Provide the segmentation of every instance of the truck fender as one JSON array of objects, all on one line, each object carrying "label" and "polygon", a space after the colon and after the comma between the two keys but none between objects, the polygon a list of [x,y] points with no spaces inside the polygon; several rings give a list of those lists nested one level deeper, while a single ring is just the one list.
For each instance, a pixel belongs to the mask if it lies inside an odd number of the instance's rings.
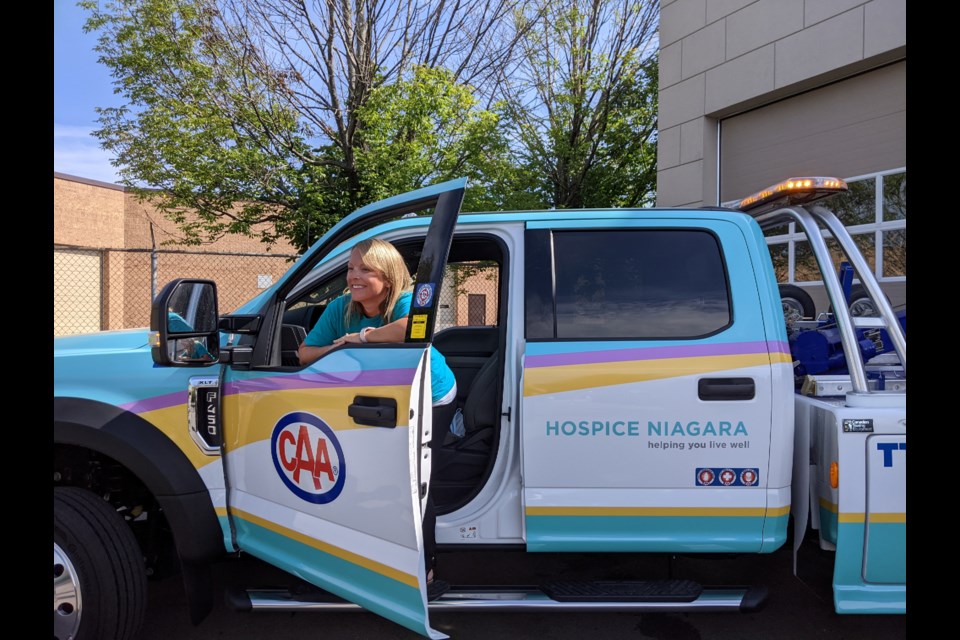
[{"label": "truck fender", "polygon": [[191,618],[195,625],[206,616],[212,605],[208,564],[225,556],[222,531],[210,495],[197,470],[176,444],[152,424],[135,414],[112,405],[84,398],[58,397],[54,399],[54,442],[85,447],[110,457],[137,475],[159,502],[171,528],[182,567],[185,590],[190,604]]}]

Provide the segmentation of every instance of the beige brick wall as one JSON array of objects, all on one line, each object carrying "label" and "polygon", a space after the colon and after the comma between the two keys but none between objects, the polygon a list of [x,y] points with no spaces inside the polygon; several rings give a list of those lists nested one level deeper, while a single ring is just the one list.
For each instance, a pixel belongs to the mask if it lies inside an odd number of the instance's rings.
[{"label": "beige brick wall", "polygon": [[64,179],[54,175],[54,243],[65,245],[92,246],[99,248],[120,248],[124,246],[124,219],[125,193],[121,188],[102,183]]},{"label": "beige brick wall", "polygon": [[[281,241],[269,246],[254,238],[232,235],[202,246],[185,246],[177,242],[181,237],[176,224],[168,220],[148,202],[142,202],[134,195],[117,186],[61,174],[54,174],[54,243],[61,247],[55,251],[54,271],[55,335],[97,330],[148,326],[152,292],[150,247],[157,247],[157,290],[176,277],[210,278],[218,284],[221,312],[232,311],[278,279],[293,263],[285,257],[297,253],[287,241]],[[92,264],[102,262],[103,271],[99,279],[89,273]],[[77,251],[76,246],[101,251]],[[209,255],[210,253],[251,255]]]},{"label": "beige brick wall", "polygon": [[497,267],[493,267],[472,275],[464,280],[458,293],[456,302],[457,320],[457,326],[469,326],[469,298],[470,294],[484,295],[485,304],[485,325],[494,326],[498,324],[499,271]]},{"label": "beige brick wall", "polygon": [[272,245],[267,245],[254,238],[238,235],[228,235],[213,243],[200,246],[185,246],[178,241],[183,237],[175,223],[170,221],[147,201],[142,202],[132,193],[116,185],[54,173],[54,244],[96,248],[151,249],[151,225],[157,248],[177,248],[186,250],[270,254],[292,254],[296,252],[289,242],[281,240]]}]

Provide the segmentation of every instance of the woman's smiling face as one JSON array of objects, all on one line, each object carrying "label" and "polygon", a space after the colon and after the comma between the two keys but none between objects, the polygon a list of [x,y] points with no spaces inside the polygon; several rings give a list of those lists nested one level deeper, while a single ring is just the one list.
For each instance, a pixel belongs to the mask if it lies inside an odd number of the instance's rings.
[{"label": "woman's smiling face", "polygon": [[348,263],[347,282],[353,301],[362,305],[367,316],[378,314],[380,305],[386,298],[389,290],[389,284],[380,271],[365,264],[355,248],[351,253]]}]

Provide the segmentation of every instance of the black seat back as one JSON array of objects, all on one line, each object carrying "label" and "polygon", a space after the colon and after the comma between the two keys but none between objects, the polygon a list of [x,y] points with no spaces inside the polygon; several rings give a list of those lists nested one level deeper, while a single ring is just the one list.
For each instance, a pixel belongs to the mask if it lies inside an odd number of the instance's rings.
[{"label": "black seat back", "polygon": [[307,334],[305,329],[301,326],[297,325],[286,324],[281,326],[281,364],[284,366],[299,366],[300,364],[298,352],[300,344],[303,342]]},{"label": "black seat back", "polygon": [[466,432],[465,437],[483,428],[497,426],[500,410],[498,399],[500,383],[500,361],[499,352],[494,352],[481,367],[472,381],[462,410]]}]

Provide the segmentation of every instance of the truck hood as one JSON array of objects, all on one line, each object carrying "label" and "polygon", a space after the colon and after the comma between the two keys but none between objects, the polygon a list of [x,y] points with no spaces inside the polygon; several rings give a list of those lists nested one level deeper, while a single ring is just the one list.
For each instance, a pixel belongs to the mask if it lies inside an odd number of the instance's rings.
[{"label": "truck hood", "polygon": [[54,338],[54,356],[133,351],[148,347],[148,339],[149,329],[145,328],[103,332]]}]

